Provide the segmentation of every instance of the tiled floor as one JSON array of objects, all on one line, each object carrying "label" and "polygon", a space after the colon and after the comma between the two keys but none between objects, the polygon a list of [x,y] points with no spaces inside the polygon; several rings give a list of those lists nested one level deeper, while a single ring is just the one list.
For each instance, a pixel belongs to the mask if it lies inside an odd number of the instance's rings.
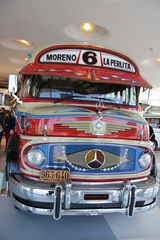
[{"label": "tiled floor", "polygon": [[[131,218],[127,218],[127,217],[121,214],[105,214],[101,216],[69,217],[64,217],[59,221],[54,221],[51,216],[47,216],[33,215],[32,213],[24,212],[18,210],[14,208],[11,199],[8,197],[4,197],[0,196],[0,240],[45,240],[43,239],[52,240],[62,240],[66,239],[73,240],[86,240],[90,239],[95,240],[116,240],[114,239],[123,240],[160,240],[160,200],[156,207],[152,210],[144,213],[140,213]],[[4,160],[4,155],[1,151],[0,156],[0,167],[3,172],[5,165]],[[156,153],[158,164],[160,170],[160,152],[157,151]],[[160,198],[160,192],[159,194],[159,200]]]}]

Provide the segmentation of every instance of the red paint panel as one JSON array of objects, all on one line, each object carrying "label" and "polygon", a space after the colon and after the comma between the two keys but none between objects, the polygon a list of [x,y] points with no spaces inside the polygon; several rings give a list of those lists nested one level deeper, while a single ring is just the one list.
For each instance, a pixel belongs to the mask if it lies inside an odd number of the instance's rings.
[{"label": "red paint panel", "polygon": [[[116,132],[112,132],[111,134],[97,135],[83,131],[84,130],[79,130],[75,127],[63,126],[62,124],[54,123],[54,119],[28,119],[27,122],[28,122],[30,126],[27,126],[25,130],[25,134],[35,136],[43,136],[44,134],[44,129],[43,131],[44,124],[47,124],[48,128],[47,136],[59,136],[78,137],[88,137],[93,138],[91,137],[100,138],[111,138],[124,139],[139,140],[140,138],[140,134],[138,130],[144,127],[138,124],[126,122],[123,124],[126,124],[131,127],[134,126],[134,128],[124,130],[120,130]],[[106,122],[109,122],[116,123],[117,121],[109,119],[111,120]],[[145,139],[143,140],[147,140],[148,135],[145,134]],[[62,119],[65,120],[66,123],[66,119]],[[78,120],[79,122],[79,119],[75,119]]]}]

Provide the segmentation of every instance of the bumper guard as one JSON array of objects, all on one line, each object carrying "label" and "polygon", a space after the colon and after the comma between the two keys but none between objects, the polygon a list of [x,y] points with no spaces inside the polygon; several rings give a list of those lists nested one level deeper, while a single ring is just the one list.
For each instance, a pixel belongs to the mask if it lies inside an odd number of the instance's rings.
[{"label": "bumper guard", "polygon": [[[25,178],[19,174],[12,174],[10,178],[9,185],[9,190],[13,198],[14,203],[16,207],[22,210],[31,212],[36,214],[53,215],[54,220],[59,220],[62,215],[97,215],[107,213],[125,213],[128,217],[133,216],[135,212],[142,212],[148,210],[152,208],[156,205],[156,197],[158,193],[159,187],[159,182],[155,177],[150,177],[142,181],[136,182],[132,182],[128,181],[112,183],[90,183],[90,184],[66,182],[62,184],[53,184],[36,182]],[[103,195],[108,196],[106,199],[102,198],[103,199],[86,199],[85,196],[89,196]],[[145,202],[145,204],[139,205],[141,206],[136,205],[137,202]],[[48,203],[51,207],[46,207]]]}]

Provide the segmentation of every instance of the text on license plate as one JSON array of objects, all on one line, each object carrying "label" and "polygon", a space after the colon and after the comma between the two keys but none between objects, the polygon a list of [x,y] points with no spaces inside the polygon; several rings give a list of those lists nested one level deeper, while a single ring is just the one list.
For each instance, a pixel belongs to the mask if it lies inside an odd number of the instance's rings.
[{"label": "text on license plate", "polygon": [[66,170],[41,170],[40,173],[40,180],[44,182],[62,182],[68,179],[70,179],[70,172]]}]

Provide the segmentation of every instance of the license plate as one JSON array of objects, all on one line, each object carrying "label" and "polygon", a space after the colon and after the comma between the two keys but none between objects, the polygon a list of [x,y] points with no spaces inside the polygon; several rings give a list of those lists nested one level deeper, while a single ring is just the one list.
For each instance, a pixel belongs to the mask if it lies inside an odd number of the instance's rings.
[{"label": "license plate", "polygon": [[40,180],[43,182],[63,182],[68,179],[70,179],[70,172],[66,170],[41,170],[40,173]]}]

